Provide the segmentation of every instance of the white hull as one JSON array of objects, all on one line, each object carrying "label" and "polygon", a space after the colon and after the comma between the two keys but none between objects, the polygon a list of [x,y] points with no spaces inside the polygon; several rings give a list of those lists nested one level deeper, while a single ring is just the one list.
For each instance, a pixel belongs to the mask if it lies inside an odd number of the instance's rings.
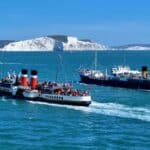
[{"label": "white hull", "polygon": [[40,99],[42,99],[47,102],[52,103],[65,104],[82,106],[86,106],[90,105],[92,100],[91,101],[91,96],[68,96],[62,95],[46,94],[41,94],[40,97]]},{"label": "white hull", "polygon": [[91,96],[69,96],[61,95],[47,94],[41,94],[40,98],[41,97],[42,98],[46,98],[50,100],[66,100],[69,101],[67,100],[72,101],[91,101]]},{"label": "white hull", "polygon": [[35,90],[29,91],[27,90],[23,92],[23,96],[26,98],[32,99],[40,97],[39,96],[39,94],[37,90]]},{"label": "white hull", "polygon": [[23,97],[34,101],[38,101],[52,103],[63,104],[74,105],[83,106],[87,106],[91,104],[91,96],[67,96],[63,95],[47,94],[39,94],[37,90],[29,91],[27,90],[23,92]]},{"label": "white hull", "polygon": [[0,92],[4,92],[12,95],[15,95],[17,91],[17,87],[14,86],[14,87],[9,88],[0,86]]}]

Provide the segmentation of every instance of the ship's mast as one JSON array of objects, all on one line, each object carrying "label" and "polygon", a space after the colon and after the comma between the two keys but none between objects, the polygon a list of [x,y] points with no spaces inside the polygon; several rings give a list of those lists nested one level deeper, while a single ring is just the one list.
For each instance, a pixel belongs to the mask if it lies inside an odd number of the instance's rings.
[{"label": "ship's mast", "polygon": [[2,68],[1,73],[1,80],[4,76],[5,66],[5,52],[6,51],[2,50],[1,54],[2,58],[1,56],[1,61],[2,65],[1,63],[1,70]]},{"label": "ship's mast", "polygon": [[97,70],[97,51],[95,51],[95,55],[94,62],[95,70]]},{"label": "ship's mast", "polygon": [[61,71],[64,77],[64,79],[62,79],[65,83],[66,81],[66,77],[63,65],[63,59],[61,54],[59,54],[58,57],[58,61],[56,71],[56,81],[57,83],[59,78],[60,72]]},{"label": "ship's mast", "polygon": [[55,81],[58,82],[58,78],[60,70],[58,69],[60,69],[58,65],[59,63],[60,65],[60,56],[58,54],[57,61],[56,71],[56,75],[55,79],[56,77]]},{"label": "ship's mast", "polygon": [[124,49],[123,59],[123,63],[125,64],[122,65],[126,66],[126,53]]}]

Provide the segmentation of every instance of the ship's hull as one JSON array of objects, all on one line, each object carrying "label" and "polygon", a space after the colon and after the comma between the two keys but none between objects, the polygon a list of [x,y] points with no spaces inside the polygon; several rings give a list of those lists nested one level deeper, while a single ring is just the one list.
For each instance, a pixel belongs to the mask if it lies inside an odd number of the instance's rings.
[{"label": "ship's hull", "polygon": [[66,96],[62,95],[64,96],[58,95],[44,94],[39,97],[40,101],[44,101],[49,103],[53,103],[66,105],[70,105],[83,106],[89,106],[91,103],[91,96]]},{"label": "ship's hull", "polygon": [[77,101],[67,100],[63,100],[63,101],[51,99],[52,100],[49,99],[41,98],[38,98],[34,99],[30,99],[31,101],[42,102],[50,103],[55,104],[67,105],[80,106],[88,106],[92,103],[91,102],[81,101]]},{"label": "ship's hull", "polygon": [[28,101],[43,102],[57,104],[66,105],[83,106],[89,106],[91,103],[91,97],[89,96],[82,97],[81,95],[81,97],[67,96],[62,96],[52,95],[46,94],[46,95],[44,94],[40,96],[35,95],[35,98],[32,93],[30,98],[30,96],[25,97],[24,92],[24,90],[18,90],[16,94],[17,95],[12,95],[12,94],[9,89],[7,90],[1,90],[1,87],[0,89],[0,96],[6,96],[8,98],[12,98],[20,100]]},{"label": "ship's hull", "polygon": [[80,75],[80,79],[81,79],[80,81],[81,83],[92,84],[104,86],[118,87],[123,88],[135,89],[150,90],[150,80],[144,79],[130,79],[124,80],[108,78],[104,78],[96,79],[88,77],[89,76]]}]

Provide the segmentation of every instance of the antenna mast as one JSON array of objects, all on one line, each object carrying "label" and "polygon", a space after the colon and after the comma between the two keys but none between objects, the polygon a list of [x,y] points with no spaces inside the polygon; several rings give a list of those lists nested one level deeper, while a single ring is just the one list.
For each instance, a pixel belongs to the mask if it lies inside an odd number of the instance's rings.
[{"label": "antenna mast", "polygon": [[97,51],[95,51],[95,56],[94,61],[95,59],[94,63],[95,67],[95,70],[97,70]]}]

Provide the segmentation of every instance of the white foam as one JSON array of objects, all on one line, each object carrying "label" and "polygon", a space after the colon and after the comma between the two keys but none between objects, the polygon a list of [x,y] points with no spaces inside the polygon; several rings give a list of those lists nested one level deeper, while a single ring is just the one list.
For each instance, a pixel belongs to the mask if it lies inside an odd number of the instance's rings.
[{"label": "white foam", "polygon": [[7,100],[3,95],[1,98],[2,101],[6,102]]},{"label": "white foam", "polygon": [[141,120],[150,122],[150,110],[149,108],[137,107],[132,107],[125,105],[113,103],[103,103],[93,102],[92,106],[91,104],[92,112],[103,114],[105,115],[116,116],[126,118],[138,119]]},{"label": "white foam", "polygon": [[5,64],[6,66],[6,64],[11,65],[9,64],[14,65],[21,65],[22,63],[9,62],[7,63],[8,62],[4,62],[6,63],[0,62],[0,66],[1,65]]},{"label": "white foam", "polygon": [[92,102],[92,104],[88,107],[76,106],[62,105],[56,104],[52,104],[40,102],[31,102],[30,100],[30,103],[35,104],[39,104],[52,106],[57,107],[62,107],[75,110],[82,111],[88,113],[93,113],[106,115],[111,116],[113,116],[125,118],[137,119],[150,122],[150,110],[149,108],[139,107],[132,107],[125,105],[114,103],[106,103]]},{"label": "white foam", "polygon": [[18,105],[17,104],[15,100],[12,100],[12,104],[14,105]]}]

